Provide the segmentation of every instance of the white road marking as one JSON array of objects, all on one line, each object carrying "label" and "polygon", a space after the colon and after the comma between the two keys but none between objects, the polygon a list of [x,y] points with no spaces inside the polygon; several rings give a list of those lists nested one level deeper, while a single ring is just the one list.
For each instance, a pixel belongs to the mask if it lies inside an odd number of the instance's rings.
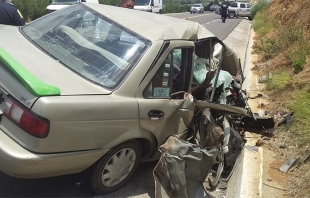
[{"label": "white road marking", "polygon": [[210,14],[202,14],[204,15],[199,15],[190,17],[182,18],[183,19],[188,19],[200,17],[208,15],[212,15]]},{"label": "white road marking", "polygon": [[205,24],[207,25],[211,23],[212,22],[208,22],[208,23]]},{"label": "white road marking", "polygon": [[260,147],[259,150],[260,155],[261,159],[260,166],[260,176],[259,181],[259,185],[258,189],[259,187],[259,192],[260,198],[262,198],[262,193],[263,195],[262,191],[263,185],[263,148]]}]

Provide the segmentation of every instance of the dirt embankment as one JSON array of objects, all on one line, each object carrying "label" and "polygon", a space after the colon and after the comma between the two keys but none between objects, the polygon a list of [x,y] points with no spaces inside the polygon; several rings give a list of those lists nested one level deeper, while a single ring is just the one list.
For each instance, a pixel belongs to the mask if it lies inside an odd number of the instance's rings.
[{"label": "dirt embankment", "polygon": [[[275,21],[278,26],[271,28],[269,32],[261,38],[258,35],[255,42],[260,43],[262,39],[270,38],[275,39],[277,43],[285,42],[281,36],[286,31],[292,31],[292,27],[301,26],[301,33],[296,36],[301,36],[308,47],[305,64],[297,73],[293,66],[294,62],[289,55],[298,52],[299,47],[301,43],[288,41],[297,46],[289,46],[290,50],[281,49],[267,61],[268,65],[267,67],[258,71],[261,74],[271,73],[274,74],[279,73],[282,75],[272,75],[281,79],[284,86],[277,89],[270,89],[265,91],[269,97],[271,102],[266,108],[275,115],[279,115],[282,112],[286,113],[294,111],[289,106],[294,103],[295,107],[298,106],[299,99],[303,106],[298,108],[301,111],[310,112],[310,97],[302,100],[296,95],[303,91],[303,95],[306,91],[306,97],[310,96],[310,57],[309,53],[310,49],[310,0],[273,0],[268,9],[267,14],[269,19]],[[305,123],[306,118],[302,120],[296,117],[296,112],[292,117],[290,126],[283,125],[279,126],[274,134],[274,141],[265,141],[266,147],[279,153],[275,157],[283,162],[292,157],[298,158],[297,162],[287,174],[286,189],[285,188],[286,197],[301,197],[305,198],[310,197],[310,136],[309,129],[304,129],[307,133],[302,131],[302,125],[310,126],[309,123]],[[296,39],[293,31],[288,39]],[[267,62],[261,58],[259,63]],[[281,28],[282,34],[279,34],[279,25]],[[287,76],[283,76],[284,72]],[[309,116],[305,113],[304,115]]]}]

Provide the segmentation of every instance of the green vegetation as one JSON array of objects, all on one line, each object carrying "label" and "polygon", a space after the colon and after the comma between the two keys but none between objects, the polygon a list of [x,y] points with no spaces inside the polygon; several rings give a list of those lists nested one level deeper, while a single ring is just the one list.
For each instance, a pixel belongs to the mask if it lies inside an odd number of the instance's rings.
[{"label": "green vegetation", "polygon": [[258,12],[266,12],[269,6],[269,3],[265,0],[261,0],[255,4],[252,8],[251,10],[251,14],[252,18],[254,18]]},{"label": "green vegetation", "polygon": [[267,87],[266,85],[267,90],[271,90],[278,91],[284,90],[285,88],[290,87],[291,81],[292,83],[292,78],[290,74],[286,71],[278,70],[280,71],[277,71],[272,74],[272,78],[270,78],[267,82]]},{"label": "green vegetation", "polygon": [[294,123],[293,127],[294,131],[303,133],[307,137],[309,138],[310,136],[310,99],[309,101],[310,95],[310,91],[302,90],[298,90],[293,93],[293,97],[294,97],[289,106],[289,107],[294,113],[293,119]]},{"label": "green vegetation", "polygon": [[[259,42],[256,42],[253,46],[254,53],[262,54],[265,60],[269,60],[281,52],[289,59],[295,72],[297,73],[301,71],[306,62],[307,58],[309,54],[309,47],[305,39],[305,35],[303,34],[301,25],[297,20],[296,24],[288,26],[289,25],[282,25],[280,21],[270,17],[267,10],[269,4],[264,0],[262,0],[253,6],[252,15],[255,16],[254,20],[253,27],[255,31],[259,36],[261,38]],[[268,36],[272,29],[276,36]]]},{"label": "green vegetation", "polygon": [[115,6],[119,4],[120,2],[120,0],[99,0],[99,3],[102,4],[107,5],[111,5]]},{"label": "green vegetation", "polygon": [[256,14],[255,21],[253,24],[253,28],[256,33],[262,37],[266,35],[272,29],[273,25],[267,16],[266,17],[267,13],[265,12],[260,12]]},{"label": "green vegetation", "polygon": [[185,12],[189,11],[189,10],[191,6],[192,5],[181,5],[174,3],[170,3],[166,5],[165,4],[163,11],[163,13],[176,13]]},{"label": "green vegetation", "polygon": [[[310,53],[309,45],[309,41],[306,36],[304,26],[306,22],[304,20],[303,24],[298,20],[291,17],[290,21],[282,21],[276,16],[272,17],[268,11],[269,4],[265,0],[261,0],[253,7],[252,14],[254,17],[253,27],[256,33],[258,38],[253,46],[254,53],[263,55],[264,60],[270,60],[280,54],[284,55],[288,59],[292,69],[287,68],[285,64],[282,68],[278,68],[275,70],[271,68],[266,69],[266,73],[272,73],[272,78],[269,79],[266,84],[266,88],[269,92],[270,95],[274,95],[274,97],[281,97],[281,101],[277,101],[295,114],[292,117],[292,126],[287,129],[293,133],[291,134],[299,134],[301,140],[309,143],[310,139],[310,90],[307,84],[309,84],[309,80],[303,79],[303,83],[299,84],[300,77],[295,74],[302,72],[303,78],[307,78],[309,76],[309,72],[303,70],[303,68],[306,64]],[[285,8],[282,12],[286,12]]]},{"label": "green vegetation", "polygon": [[19,9],[26,21],[33,20],[38,18],[46,14],[46,8],[49,4],[50,1],[48,0],[13,0],[12,3]]},{"label": "green vegetation", "polygon": [[265,38],[261,39],[260,43],[255,43],[252,48],[253,48],[253,52],[257,54],[263,54],[264,59],[267,60],[271,59],[273,57],[278,54],[279,50],[277,40],[272,38],[263,39]]}]

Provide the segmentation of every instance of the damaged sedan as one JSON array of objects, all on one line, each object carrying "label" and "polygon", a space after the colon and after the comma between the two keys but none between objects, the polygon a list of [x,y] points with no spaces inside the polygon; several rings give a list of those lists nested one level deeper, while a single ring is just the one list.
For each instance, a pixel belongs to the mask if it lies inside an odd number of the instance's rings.
[{"label": "damaged sedan", "polygon": [[2,37],[0,43],[0,170],[9,175],[20,178],[41,178],[82,172],[87,170],[90,187],[97,193],[103,194],[112,192],[122,187],[131,177],[141,162],[159,159],[158,147],[163,144],[168,137],[175,135],[184,139],[188,138],[188,126],[194,113],[193,101],[183,95],[195,90],[197,97],[206,91],[205,77],[208,71],[212,71],[219,60],[229,62],[221,68],[236,76],[238,72],[236,58],[232,51],[226,58],[221,55],[223,44],[209,31],[197,23],[160,15],[115,7],[91,4],[78,3],[38,19],[21,28],[9,26],[0,25],[0,33]]}]

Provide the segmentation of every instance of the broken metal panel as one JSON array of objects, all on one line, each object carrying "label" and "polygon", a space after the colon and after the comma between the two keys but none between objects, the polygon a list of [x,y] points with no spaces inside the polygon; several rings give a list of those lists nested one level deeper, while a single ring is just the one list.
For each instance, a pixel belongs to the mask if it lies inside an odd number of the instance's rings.
[{"label": "broken metal panel", "polygon": [[153,172],[155,180],[155,197],[163,197],[161,198],[170,197],[206,197],[206,193],[202,184],[205,180],[210,169],[214,163],[217,152],[217,150],[211,150],[201,149],[198,145],[189,143],[189,142],[182,140],[175,136],[170,136],[162,146],[158,147],[162,154],[160,159]]},{"label": "broken metal panel", "polygon": [[291,158],[287,160],[279,169],[281,171],[285,173],[295,164],[298,159],[299,158]]},{"label": "broken metal panel", "polygon": [[260,134],[263,130],[272,129],[274,128],[275,124],[274,118],[267,116],[261,117],[256,114],[255,113],[254,117],[249,115],[250,116],[244,116],[241,120],[241,122],[240,127],[243,128],[248,131],[255,132],[260,132]]}]

